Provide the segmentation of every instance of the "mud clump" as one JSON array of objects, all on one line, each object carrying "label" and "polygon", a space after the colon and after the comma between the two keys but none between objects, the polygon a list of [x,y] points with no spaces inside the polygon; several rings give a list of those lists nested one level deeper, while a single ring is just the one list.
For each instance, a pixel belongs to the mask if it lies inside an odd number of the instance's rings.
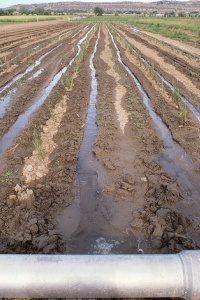
[{"label": "mud clump", "polygon": [[189,229],[192,225],[190,219],[181,212],[176,208],[176,204],[181,201],[182,198],[178,191],[178,184],[174,183],[168,183],[166,182],[158,183],[153,187],[152,181],[149,185],[149,189],[146,195],[146,204],[143,209],[136,211],[133,215],[133,221],[130,225],[134,228],[144,228],[146,235],[150,240],[152,247],[156,249],[161,249],[161,253],[170,253],[178,252],[184,249],[196,249],[197,247],[193,239],[188,236]]}]

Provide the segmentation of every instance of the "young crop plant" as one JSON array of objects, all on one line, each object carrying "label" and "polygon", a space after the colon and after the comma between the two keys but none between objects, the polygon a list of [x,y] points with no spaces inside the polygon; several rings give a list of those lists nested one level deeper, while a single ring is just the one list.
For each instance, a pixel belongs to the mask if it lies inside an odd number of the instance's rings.
[{"label": "young crop plant", "polygon": [[39,135],[36,128],[34,128],[33,137],[33,143],[35,148],[39,155],[41,159],[44,159],[44,150],[42,146],[41,139],[40,141]]},{"label": "young crop plant", "polygon": [[49,110],[50,111],[50,115],[51,119],[55,122],[56,121],[56,117],[55,112],[51,107]]},{"label": "young crop plant", "polygon": [[182,104],[180,106],[180,114],[181,120],[183,124],[184,125],[187,121],[187,109],[186,105]]},{"label": "young crop plant", "polygon": [[176,105],[179,106],[180,98],[180,93],[178,88],[174,86],[173,95],[173,99]]},{"label": "young crop plant", "polygon": [[67,73],[66,78],[65,84],[68,90],[71,88],[72,81],[72,77],[70,73]]}]

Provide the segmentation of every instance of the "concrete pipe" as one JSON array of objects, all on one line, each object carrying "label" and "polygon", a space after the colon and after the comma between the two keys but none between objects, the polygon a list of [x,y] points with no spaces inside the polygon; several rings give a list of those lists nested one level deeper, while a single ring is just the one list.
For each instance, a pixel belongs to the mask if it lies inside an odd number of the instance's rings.
[{"label": "concrete pipe", "polygon": [[196,300],[200,300],[200,251],[183,251],[179,254],[159,255],[0,255],[0,297],[17,298],[121,298],[125,298],[177,297],[187,299]]}]

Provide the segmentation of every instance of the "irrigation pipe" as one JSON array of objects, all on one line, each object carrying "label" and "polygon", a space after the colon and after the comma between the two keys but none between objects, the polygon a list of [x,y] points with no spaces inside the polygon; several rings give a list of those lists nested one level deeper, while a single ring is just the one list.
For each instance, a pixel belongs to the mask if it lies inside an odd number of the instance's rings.
[{"label": "irrigation pipe", "polygon": [[0,255],[0,297],[4,298],[107,298],[132,298],[136,297],[140,298],[161,297],[180,297],[185,299],[200,300],[200,251],[191,251],[183,251],[178,254],[130,255]]}]

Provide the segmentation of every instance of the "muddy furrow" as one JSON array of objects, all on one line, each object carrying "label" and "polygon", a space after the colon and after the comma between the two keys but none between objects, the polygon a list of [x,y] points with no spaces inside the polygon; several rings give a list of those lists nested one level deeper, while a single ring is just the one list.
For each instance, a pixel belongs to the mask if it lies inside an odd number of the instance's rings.
[{"label": "muddy furrow", "polygon": [[165,61],[172,64],[173,65],[178,69],[187,75],[188,75],[189,69],[192,73],[193,70],[193,72],[198,74],[200,71],[200,65],[196,59],[188,58],[187,56],[181,55],[181,51],[179,52],[175,51],[171,45],[171,47],[167,47],[162,44],[159,45],[154,42],[153,41],[146,38],[140,34],[137,34],[133,32],[122,27],[116,27],[122,29],[125,34],[129,37],[135,39],[145,45],[150,49],[158,51],[160,56],[164,57]]},{"label": "muddy furrow", "polygon": [[[26,59],[21,59],[18,63],[17,67],[11,70],[8,71],[10,72],[4,73],[1,77],[0,75],[0,80],[1,92],[5,90],[7,85],[9,86],[13,83],[11,82],[18,80],[18,76],[23,76],[23,74],[27,73],[38,65],[38,61],[39,61],[45,57],[46,53],[49,53],[62,45],[62,43],[67,44],[72,44],[70,43],[75,41],[71,37],[71,36],[67,36],[60,40],[61,39],[57,39],[52,43],[51,43],[45,47],[41,50],[39,49],[29,57],[24,58]],[[83,30],[79,37],[81,37],[88,29],[87,30]],[[75,40],[79,39],[78,38],[77,36]],[[31,59],[31,63],[30,65],[30,61]]]},{"label": "muddy furrow", "polygon": [[[79,42],[84,40],[90,32],[92,28],[73,46],[69,45],[67,50],[65,44],[60,50],[60,51],[55,54],[51,53],[50,57],[45,58],[46,62],[46,71],[43,71],[41,75],[34,79],[30,83],[24,84],[24,85],[15,96],[11,104],[8,108],[4,116],[0,121],[0,125],[2,129],[1,133],[0,150],[1,153],[9,146],[15,137],[24,126],[25,126],[29,116],[37,107],[41,105],[57,82],[59,78],[67,69],[72,63],[75,58],[75,54],[78,55],[75,45],[77,44],[79,51],[80,49]],[[33,88],[32,95],[30,95],[31,86]],[[36,90],[35,88],[36,82],[38,82],[38,86]],[[48,62],[50,58],[52,62],[50,65]],[[15,109],[17,105],[18,109]]]},{"label": "muddy furrow", "polygon": [[[164,169],[168,174],[173,182],[167,193],[165,189],[168,185],[163,184],[159,185],[159,180],[152,176],[148,182],[149,188],[145,195],[147,203],[145,206],[145,211],[138,210],[135,216],[137,225],[138,222],[142,224],[142,218],[146,219],[147,224],[143,224],[147,229],[147,233],[155,243],[158,243],[158,249],[163,244],[171,249],[176,250],[174,249],[180,250],[182,245],[187,248],[198,247],[198,241],[197,234],[199,214],[198,205],[199,194],[198,181],[199,183],[198,173],[195,173],[194,166],[191,165],[192,169],[190,171],[190,161],[184,160],[184,152],[179,154],[180,158],[179,165],[177,165],[176,152],[179,151],[177,147],[173,151],[173,147],[169,141],[163,140],[166,151],[159,161]],[[159,213],[161,208],[166,207],[167,203],[162,196],[166,197],[171,205],[171,207],[167,207],[167,211],[163,211],[165,218],[168,214],[168,220],[171,224],[171,228],[175,229],[172,234],[165,227],[167,220],[162,222]],[[188,231],[186,225],[183,236],[179,233],[178,227],[174,226],[174,218],[180,217],[180,225],[185,221],[188,225]],[[128,66],[128,61],[124,59],[124,55],[122,53],[122,59]],[[180,203],[181,198],[176,198],[179,194],[184,200]],[[146,90],[147,87],[144,80],[142,83]],[[155,116],[151,112],[151,116],[155,122]],[[175,182],[179,184],[179,188],[172,185],[176,183]],[[195,206],[195,214],[190,205]],[[131,64],[132,68],[132,72],[135,73],[135,69]],[[174,187],[177,192],[175,193],[172,191]],[[154,178],[155,182],[151,182],[151,178]],[[172,193],[170,197],[170,189]]]},{"label": "muddy furrow", "polygon": [[[0,79],[1,85],[5,85],[8,81],[12,73],[12,76],[16,75],[21,72],[22,72],[22,66],[25,66],[32,65],[41,53],[44,53],[45,50],[48,51],[54,46],[55,47],[61,43],[63,42],[70,43],[71,41],[71,36],[72,34],[70,30],[69,30],[67,31],[68,35],[64,34],[63,34],[61,38],[60,32],[55,34],[53,39],[50,37],[43,42],[45,43],[40,44],[40,41],[37,42],[37,46],[33,48],[29,46],[29,48],[24,51],[16,52],[14,55],[14,57],[11,62],[7,61],[7,62],[2,64],[4,69],[1,75]],[[84,28],[83,31],[84,33]]]},{"label": "muddy furrow", "polygon": [[[0,251],[8,253],[63,253],[65,246],[65,242],[62,237],[56,229],[55,213],[64,206],[68,206],[71,202],[71,191],[77,160],[78,152],[82,136],[90,89],[88,84],[90,75],[88,69],[89,61],[98,33],[86,46],[83,59],[80,63],[78,70],[74,71],[74,66],[69,67],[68,72],[73,74],[73,84],[70,89],[66,88],[65,82],[66,78],[66,74],[60,79],[59,84],[56,85],[47,99],[33,115],[29,123],[16,140],[12,148],[7,151],[1,159],[2,170],[1,181],[1,188],[4,193],[4,199],[1,198],[0,207],[1,212],[4,214],[4,208],[7,207],[7,218],[2,215],[1,230],[1,238],[3,245]],[[34,149],[33,140],[34,127],[41,136],[41,141],[44,151],[45,157],[42,159]],[[4,181],[4,174],[9,174],[8,170],[11,170],[12,175]],[[53,114],[49,112],[49,107],[52,108]],[[5,173],[3,171],[4,166],[6,166]]]},{"label": "muddy furrow", "polygon": [[[140,64],[135,57],[126,50],[126,55],[123,56],[123,60],[128,66],[145,88],[149,96],[152,100],[153,106],[156,112],[160,115],[171,131],[174,139],[184,148],[196,164],[196,168],[199,169],[200,164],[199,155],[196,155],[200,146],[199,133],[199,123],[195,117],[193,116],[192,112],[188,111],[186,124],[184,124],[180,116],[180,112],[178,108],[170,97],[159,88],[155,81],[151,79],[147,71],[144,66],[140,66]],[[123,54],[125,50],[122,49],[123,45],[121,44],[120,48]],[[154,86],[155,92],[153,92],[152,85]]]}]

